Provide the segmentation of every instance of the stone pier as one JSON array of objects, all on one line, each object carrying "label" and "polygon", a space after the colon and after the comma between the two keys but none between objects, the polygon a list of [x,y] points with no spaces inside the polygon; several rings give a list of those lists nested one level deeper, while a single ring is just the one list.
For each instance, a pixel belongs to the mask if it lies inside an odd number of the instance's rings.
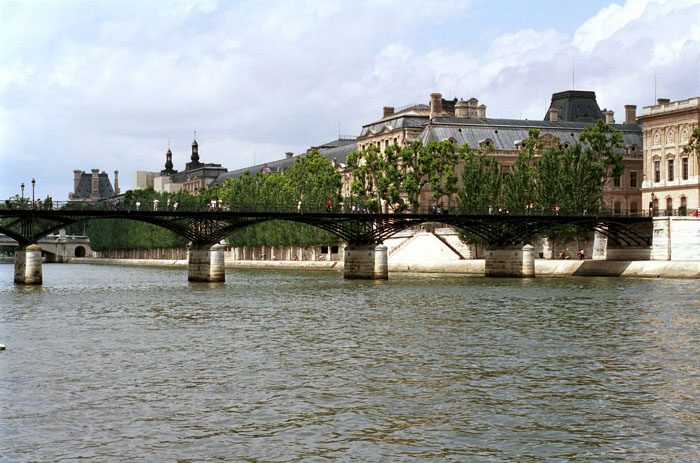
[{"label": "stone pier", "polygon": [[189,249],[188,264],[188,281],[215,282],[221,282],[225,281],[224,251],[225,246],[217,244],[213,246],[207,245],[191,245]]},{"label": "stone pier", "polygon": [[41,285],[43,281],[42,273],[41,252],[40,246],[33,244],[28,246],[18,247],[15,252],[14,282],[18,284],[35,285]]},{"label": "stone pier", "polygon": [[344,278],[349,279],[388,279],[388,256],[387,247],[382,244],[377,245],[374,244],[370,245],[349,245],[344,248]]},{"label": "stone pier", "polygon": [[515,277],[528,278],[535,277],[534,256],[534,247],[529,244],[524,245],[510,246],[491,246],[486,250],[485,261],[485,276],[490,277]]}]

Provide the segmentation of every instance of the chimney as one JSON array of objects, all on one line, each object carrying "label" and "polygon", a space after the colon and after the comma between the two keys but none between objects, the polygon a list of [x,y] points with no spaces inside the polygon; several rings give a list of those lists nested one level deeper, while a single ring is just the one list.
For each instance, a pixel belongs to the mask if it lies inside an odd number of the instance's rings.
[{"label": "chimney", "polygon": [[549,121],[552,122],[557,122],[558,120],[558,114],[559,110],[556,107],[552,106],[549,111]]},{"label": "chimney", "polygon": [[383,108],[383,118],[386,118],[394,114],[394,107],[390,107],[386,106],[384,107]]},{"label": "chimney", "polygon": [[430,118],[432,119],[441,116],[442,112],[442,93],[430,93]]},{"label": "chimney", "polygon": [[285,158],[287,159],[291,159],[293,156],[293,152],[286,152],[285,154]]},{"label": "chimney", "polygon": [[99,169],[92,169],[91,172],[92,172],[91,181],[91,197],[99,197]]},{"label": "chimney", "polygon": [[606,124],[613,124],[615,123],[614,116],[614,111],[612,110],[604,110],[603,113],[605,117],[605,120]]},{"label": "chimney", "polygon": [[119,189],[118,176],[119,172],[120,171],[116,170],[114,172],[114,187],[115,195],[119,195],[120,191]]},{"label": "chimney", "polygon": [[455,104],[455,116],[459,118],[467,118],[468,116],[469,109],[468,108],[468,103],[462,100],[461,100]]},{"label": "chimney", "polygon": [[660,105],[665,105],[670,103],[670,99],[664,98],[661,98],[657,99],[657,104]]},{"label": "chimney", "polygon": [[77,193],[78,187],[79,185],[82,172],[81,170],[74,170],[74,193]]},{"label": "chimney", "polygon": [[478,117],[477,110],[478,103],[478,99],[472,97],[467,101],[468,107],[469,116],[470,118],[474,118]]},{"label": "chimney", "polygon": [[636,110],[637,106],[635,105],[625,105],[625,113],[626,115],[625,120],[625,124],[637,124],[636,115]]},{"label": "chimney", "polygon": [[486,105],[483,104],[477,107],[477,118],[483,119],[486,118]]}]

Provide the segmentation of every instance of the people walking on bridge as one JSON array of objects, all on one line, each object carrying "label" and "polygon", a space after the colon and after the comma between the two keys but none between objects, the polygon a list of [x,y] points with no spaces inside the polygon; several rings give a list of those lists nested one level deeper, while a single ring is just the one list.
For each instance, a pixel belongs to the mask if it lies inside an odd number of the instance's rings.
[{"label": "people walking on bridge", "polygon": [[302,202],[303,201],[299,200],[297,206],[297,213],[301,214],[302,212]]},{"label": "people walking on bridge", "polygon": [[171,198],[169,197],[168,196],[166,206],[166,210],[170,210],[171,202]]},{"label": "people walking on bridge", "polygon": [[326,211],[328,212],[332,212],[332,203],[329,199],[326,204]]},{"label": "people walking on bridge", "polygon": [[136,201],[136,210],[139,211],[140,211],[141,202],[140,201]]},{"label": "people walking on bridge", "polygon": [[159,202],[158,198],[154,198],[153,203],[153,211],[158,211]]},{"label": "people walking on bridge", "polygon": [[179,206],[179,201],[177,200],[176,199],[173,205],[173,210],[177,211]]}]

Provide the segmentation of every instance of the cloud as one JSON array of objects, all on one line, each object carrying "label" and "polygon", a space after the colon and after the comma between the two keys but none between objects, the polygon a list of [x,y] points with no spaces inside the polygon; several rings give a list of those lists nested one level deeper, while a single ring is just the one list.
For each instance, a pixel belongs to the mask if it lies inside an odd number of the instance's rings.
[{"label": "cloud", "polygon": [[623,114],[623,104],[649,104],[656,74],[659,93],[676,100],[700,94],[698,74],[700,25],[695,24],[700,12],[697,2],[678,0],[668,2],[633,0],[594,11],[570,30],[559,28],[567,8],[550,10],[551,22],[544,28],[533,27],[528,18],[512,17],[503,9],[504,22],[498,26],[480,23],[480,6],[467,1],[275,1],[181,1],[170,4],[130,0],[125,2],[0,2],[0,176],[0,197],[18,193],[17,186],[35,176],[45,192],[64,199],[72,186],[72,169],[120,170],[122,188],[128,188],[133,170],[161,170],[169,139],[178,169],[188,158],[193,129],[198,131],[202,159],[234,169],[283,157],[286,151],[299,152],[343,134],[358,134],[362,125],[380,118],[382,107],[428,102],[429,92],[441,92],[447,97],[475,97],[488,106],[488,116],[542,118],[551,94],[571,87],[572,61],[576,64],[576,88],[596,90],[600,104]]}]

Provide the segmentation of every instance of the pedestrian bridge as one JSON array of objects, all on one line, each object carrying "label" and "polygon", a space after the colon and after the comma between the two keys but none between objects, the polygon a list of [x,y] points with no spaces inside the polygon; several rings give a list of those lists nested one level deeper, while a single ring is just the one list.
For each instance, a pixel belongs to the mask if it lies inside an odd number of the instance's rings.
[{"label": "pedestrian bridge", "polygon": [[[224,281],[224,267],[223,246],[218,244],[229,235],[243,228],[268,221],[279,220],[311,225],[327,231],[337,236],[339,242],[347,243],[345,250],[345,278],[384,279],[388,278],[387,249],[382,243],[385,239],[402,230],[428,222],[437,222],[463,230],[482,242],[488,243],[491,249],[486,256],[486,274],[494,276],[534,276],[534,252],[529,244],[533,237],[551,232],[561,227],[574,226],[582,230],[595,231],[607,237],[608,246],[647,248],[651,247],[652,231],[652,218],[638,215],[604,214],[536,214],[531,211],[526,215],[504,214],[490,214],[484,211],[439,213],[430,209],[399,213],[356,213],[344,211],[314,212],[299,211],[294,207],[271,207],[266,210],[248,210],[244,208],[221,210],[186,210],[142,211],[112,209],[0,210],[0,232],[15,240],[19,246],[15,259],[15,282],[27,284],[41,284],[40,254],[41,242],[67,226],[96,219],[115,219],[140,221],[164,228],[184,237],[190,242],[188,279],[192,281]],[[75,246],[72,252],[81,252]]]}]

